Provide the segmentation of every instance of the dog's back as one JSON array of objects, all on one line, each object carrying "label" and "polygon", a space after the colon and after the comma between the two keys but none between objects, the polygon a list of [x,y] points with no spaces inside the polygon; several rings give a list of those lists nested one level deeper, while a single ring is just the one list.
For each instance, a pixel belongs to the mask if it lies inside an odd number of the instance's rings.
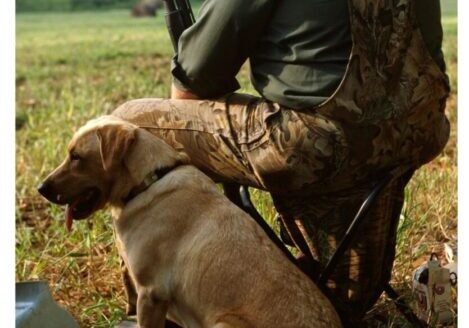
[{"label": "dog's back", "polygon": [[[331,304],[307,276],[294,266],[267,236],[254,220],[220,193],[212,181],[196,168],[185,165],[177,168],[140,195],[138,201],[131,201],[117,221],[118,228],[129,255],[130,267],[138,284],[154,285],[155,293],[170,300],[168,311],[170,317],[185,326],[194,327],[296,327],[340,327],[340,322]],[[139,216],[138,223],[129,217]]]}]

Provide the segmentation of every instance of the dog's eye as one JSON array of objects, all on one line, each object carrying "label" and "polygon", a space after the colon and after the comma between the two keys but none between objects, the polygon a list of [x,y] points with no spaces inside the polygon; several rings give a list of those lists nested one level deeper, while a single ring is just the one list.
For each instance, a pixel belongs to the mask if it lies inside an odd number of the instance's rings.
[{"label": "dog's eye", "polygon": [[81,157],[75,152],[71,152],[70,155],[70,159],[73,161],[77,161],[81,159]]}]

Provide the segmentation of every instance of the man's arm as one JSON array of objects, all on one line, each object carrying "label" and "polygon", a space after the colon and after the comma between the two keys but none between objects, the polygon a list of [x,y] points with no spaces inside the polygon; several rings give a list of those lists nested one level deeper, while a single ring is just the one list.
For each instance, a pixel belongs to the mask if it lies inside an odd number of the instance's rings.
[{"label": "man's arm", "polygon": [[173,58],[172,67],[173,80],[172,93],[173,98],[193,99],[194,96],[201,98],[211,98],[218,97],[238,89],[239,85],[235,78],[241,66],[249,56],[256,45],[262,33],[272,14],[276,0],[205,0],[201,7],[199,16],[197,21],[181,35],[178,48],[178,54]]},{"label": "man's arm", "polygon": [[199,97],[195,94],[189,91],[180,89],[173,83],[171,87],[171,99],[199,99]]}]

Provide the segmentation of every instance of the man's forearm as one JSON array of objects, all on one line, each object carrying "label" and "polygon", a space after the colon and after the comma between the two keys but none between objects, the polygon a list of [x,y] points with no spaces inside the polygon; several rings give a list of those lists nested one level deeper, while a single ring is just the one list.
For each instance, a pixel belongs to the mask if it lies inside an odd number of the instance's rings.
[{"label": "man's forearm", "polygon": [[174,85],[176,84],[172,84],[171,91],[171,99],[199,99],[199,97],[195,94],[188,91],[183,90],[176,88],[178,87]]}]

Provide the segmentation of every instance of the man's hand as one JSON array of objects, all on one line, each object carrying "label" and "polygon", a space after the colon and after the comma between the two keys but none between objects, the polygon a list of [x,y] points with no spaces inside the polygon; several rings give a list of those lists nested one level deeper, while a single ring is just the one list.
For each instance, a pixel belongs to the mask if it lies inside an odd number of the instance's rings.
[{"label": "man's hand", "polygon": [[171,99],[201,99],[195,94],[191,93],[191,92],[178,89],[174,84],[172,84],[171,95]]}]

